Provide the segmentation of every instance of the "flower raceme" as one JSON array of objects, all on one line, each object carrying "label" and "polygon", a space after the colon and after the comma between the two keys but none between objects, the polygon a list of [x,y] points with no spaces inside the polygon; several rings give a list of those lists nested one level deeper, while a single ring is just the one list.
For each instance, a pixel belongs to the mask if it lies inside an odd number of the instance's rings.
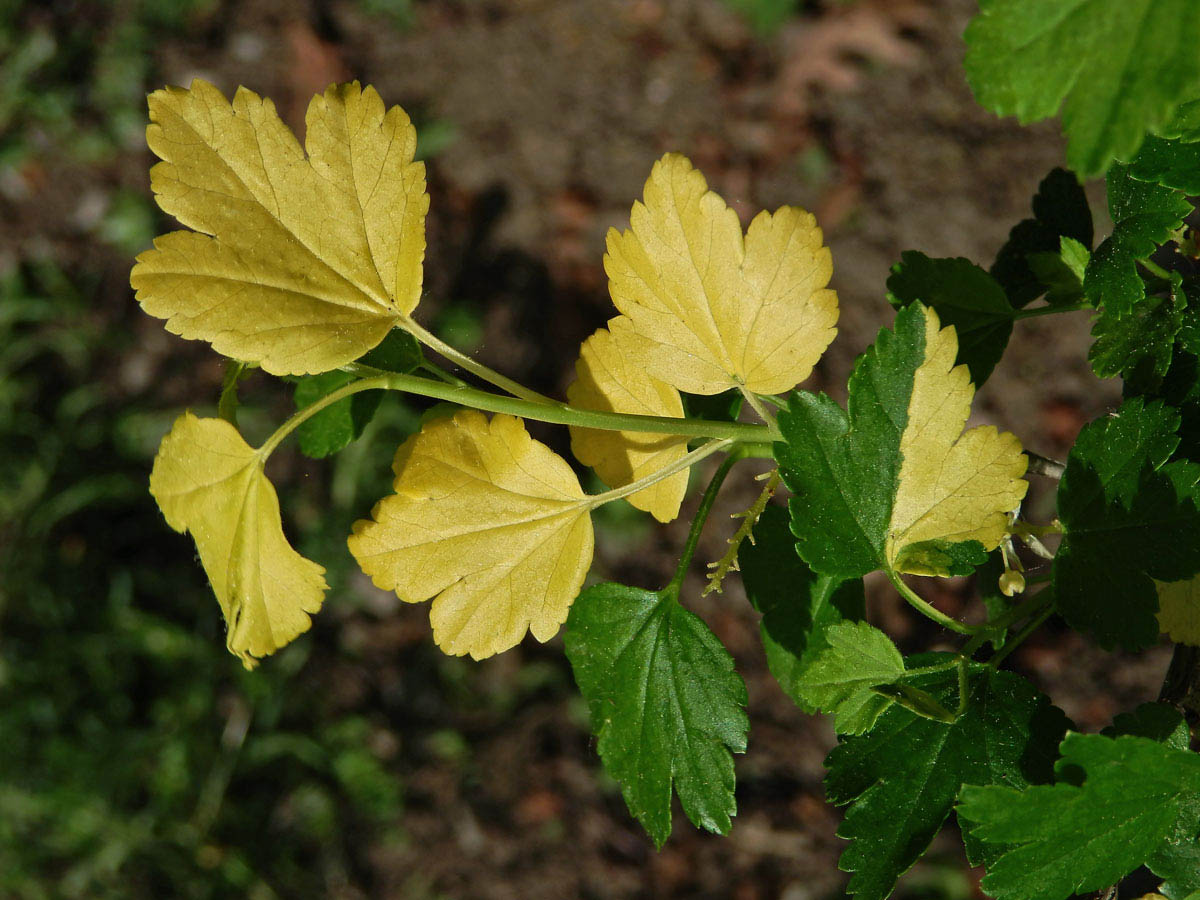
[{"label": "flower raceme", "polygon": [[[654,164],[626,231],[610,230],[604,262],[617,315],[583,343],[566,405],[535,394],[441,343],[411,318],[420,297],[428,204],[423,164],[414,160],[416,135],[408,115],[357,83],[332,86],[309,103],[303,149],[266,100],[241,87],[230,103],[211,85],[198,79],[189,89],[169,88],[151,94],[148,144],[160,158],[150,176],[158,204],[188,228],[165,235],[135,261],[130,280],[141,306],[181,337],[208,341],[219,352],[277,375],[305,375],[345,368],[352,380],[286,421],[259,449],[250,448],[230,422],[184,414],[161,444],[150,486],[171,527],[192,533],[227,622],[229,648],[249,666],[306,630],[326,591],[322,568],[297,554],[283,536],[278,501],[262,467],[279,442],[311,416],[363,389],[401,389],[477,407],[429,421],[396,452],[394,492],[353,528],[349,549],[373,582],[409,602],[430,601],[434,640],[446,653],[486,657],[516,645],[528,632],[543,642],[557,633],[584,582],[593,553],[592,509],[621,497],[665,523],[679,515],[691,465],[713,453],[782,437],[761,396],[787,393],[807,377],[835,335],[838,312],[830,254],[812,215],[791,206],[757,215],[744,233],[736,215],[684,156],[668,154]],[[924,422],[904,438],[923,453],[954,461],[974,453],[956,444],[972,395],[964,368],[954,367],[955,335],[919,304],[911,310],[930,360],[911,389],[917,415],[935,415],[937,383],[955,384],[955,422]],[[954,485],[927,483],[923,499],[954,511],[947,533],[920,503],[921,468],[894,497],[904,501],[873,552],[888,569],[918,557],[895,541],[912,537],[925,570],[938,571],[938,542],[978,539],[990,550],[1003,534],[993,525],[974,531],[962,524],[981,510],[972,502],[944,505]],[[511,396],[476,391],[424,361],[442,380],[355,363],[397,328]],[[956,470],[995,495],[983,518],[999,522],[1023,494],[1017,442],[990,431],[996,478]],[[519,415],[568,424],[572,451],[613,489],[589,496],[566,461],[529,435]],[[685,418],[682,393],[708,395],[739,391],[768,424],[717,423]],[[803,430],[804,408],[793,399],[786,427]]]}]

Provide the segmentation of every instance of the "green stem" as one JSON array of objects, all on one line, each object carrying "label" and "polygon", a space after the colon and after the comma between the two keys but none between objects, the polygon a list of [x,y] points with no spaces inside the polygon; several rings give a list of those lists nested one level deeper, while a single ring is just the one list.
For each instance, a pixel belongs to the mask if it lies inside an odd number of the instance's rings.
[{"label": "green stem", "polygon": [[357,364],[350,364],[343,369],[354,374],[368,376],[365,380],[374,382],[381,378],[386,379],[386,388],[438,399],[485,411],[503,413],[543,422],[608,430],[674,435],[761,444],[773,440],[774,435],[767,426],[670,417],[646,416],[582,409],[553,401],[533,401],[491,393],[475,388],[445,384],[417,376],[389,373]]},{"label": "green stem", "polygon": [[625,498],[690,467],[713,453],[726,449],[736,442],[729,440],[713,440],[690,452],[673,463],[629,484],[590,497],[588,505],[593,509],[612,501]]},{"label": "green stem", "polygon": [[1061,313],[1086,310],[1093,308],[1089,303],[1083,301],[1073,304],[1066,304],[1058,306],[1050,305],[1016,310],[1013,314],[1013,319],[1017,320]]},{"label": "green stem", "polygon": [[453,362],[490,384],[528,402],[550,404],[557,403],[553,399],[523,386],[450,346],[419,325],[410,316],[404,315],[400,317],[400,325],[411,333],[417,340],[445,358]]},{"label": "green stem", "polygon": [[1155,263],[1148,258],[1137,261],[1142,267],[1152,274],[1164,280],[1171,281],[1171,275],[1168,271]]},{"label": "green stem", "polygon": [[927,666],[923,666],[905,670],[904,677],[929,674],[948,670],[960,664],[960,655],[955,655],[952,659],[947,662]]},{"label": "green stem", "polygon": [[283,440],[302,423],[322,410],[346,397],[365,390],[390,389],[390,379],[397,377],[411,377],[381,374],[374,377],[361,379],[337,389],[299,410],[278,427],[275,431],[257,450],[263,464]]},{"label": "green stem", "polygon": [[766,423],[773,431],[778,432],[778,428],[775,418],[766,408],[760,399],[743,385],[739,385],[739,389],[747,402],[764,423]]},{"label": "green stem", "polygon": [[889,579],[905,600],[919,612],[943,627],[964,635],[973,636],[979,629],[962,623],[950,617],[938,610],[918,595],[902,581],[898,574],[889,568],[884,570]]},{"label": "green stem", "polygon": [[967,708],[969,695],[968,674],[967,668],[968,660],[965,656],[960,656],[958,660],[957,675],[958,685],[959,701],[956,713],[956,719],[964,714]]},{"label": "green stem", "polygon": [[663,592],[673,592],[677,595],[695,552],[705,523],[723,483],[732,468],[743,456],[736,447],[720,465],[707,486],[694,516],[675,574]]},{"label": "green stem", "polygon": [[[1043,624],[1054,612],[1054,606],[1051,601],[1041,612],[1028,622],[1014,638],[1007,642],[1003,648],[987,662],[987,665],[997,669],[1001,662]],[[1040,592],[1039,597],[1049,593],[1050,589]]]},{"label": "green stem", "polygon": [[468,383],[446,371],[436,364],[427,361],[421,363],[417,368],[448,384],[465,387],[470,387]]}]

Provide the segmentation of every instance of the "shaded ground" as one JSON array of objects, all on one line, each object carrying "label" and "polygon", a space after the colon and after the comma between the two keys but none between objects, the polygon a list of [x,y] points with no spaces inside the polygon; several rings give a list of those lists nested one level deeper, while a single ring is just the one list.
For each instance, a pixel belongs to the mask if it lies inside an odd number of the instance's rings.
[{"label": "shaded ground", "polygon": [[[273,97],[295,128],[309,96],[332,81],[356,76],[415,113],[430,162],[429,287],[420,314],[492,365],[545,391],[563,392],[579,342],[613,313],[600,264],[606,229],[623,225],[654,159],[667,149],[686,152],[744,217],[789,202],[815,210],[833,249],[842,328],[815,381],[840,399],[851,362],[890,316],[882,285],[903,249],[989,262],[1043,175],[1062,158],[1054,128],[1022,130],[976,109],[962,76],[960,32],[974,5],[964,0],[868,0],[810,5],[776,35],[758,40],[723,4],[612,0],[320,4],[253,0],[197,4],[164,23],[119,4],[13,6],[12,43],[50,34],[57,57],[30,71],[55,73],[68,104],[60,120],[23,95],[0,109],[0,272],[21,271],[27,287],[4,296],[56,297],[54,327],[88,350],[57,347],[5,365],[29,386],[14,402],[11,429],[20,461],[46,485],[9,506],[9,552],[0,599],[7,661],[10,725],[32,735],[2,761],[0,809],[22,809],[0,839],[13,896],[149,896],[170,883],[172,896],[525,898],[690,896],[805,900],[839,895],[837,814],[823,803],[821,762],[834,738],[825,723],[801,715],[766,676],[753,615],[735,583],[723,597],[700,599],[697,578],[687,598],[733,652],[750,689],[751,749],[738,762],[740,815],[727,839],[697,833],[680,817],[668,846],[656,853],[601,770],[558,641],[524,646],[483,664],[442,658],[428,642],[427,610],[382,596],[350,568],[340,537],[386,488],[387,459],[414,412],[392,402],[365,443],[326,466],[281,453],[276,470],[287,521],[307,554],[329,565],[334,590],[309,639],[247,676],[223,653],[219,618],[187,539],[170,534],[142,490],[155,443],[178,409],[214,402],[222,368],[206,347],[175,340],[135,308],[126,280],[132,254],[169,225],[149,209],[142,92],[201,74],[229,93],[240,83]],[[1021,322],[1007,356],[976,402],[976,418],[1015,430],[1034,450],[1061,457],[1082,424],[1115,404],[1118,387],[1092,379],[1085,362],[1088,323],[1081,317]],[[1114,711],[1153,697],[1167,659],[1161,651],[1119,662],[1052,627],[1014,657],[1086,731],[1105,725]],[[596,574],[654,587],[669,578],[687,521],[660,528],[613,512],[600,521]],[[57,822],[91,798],[86,770],[77,794],[39,806],[68,767],[98,766],[104,755],[71,757],[82,746],[129,761],[128,788],[96,799],[96,825]],[[904,884],[905,896],[969,897],[972,881],[948,836]],[[873,583],[873,614],[910,650],[937,639]],[[287,411],[287,391],[253,378],[245,388],[250,432]],[[746,507],[757,489],[747,478],[727,490],[697,557],[721,555],[725,514]],[[962,613],[970,585],[921,585],[947,611]],[[80,497],[43,525],[46,505],[99,478],[113,490]],[[21,848],[45,827],[58,837],[37,854]],[[1044,489],[1027,506],[1036,520],[1052,513]],[[77,298],[68,302],[47,271],[60,271]],[[94,728],[73,725],[76,708],[96,711]],[[67,415],[84,385],[91,407]],[[16,477],[0,483],[11,500],[23,489]],[[89,157],[83,139],[96,133],[104,145]],[[563,450],[562,433],[538,433]],[[71,465],[46,456],[52,443]],[[35,321],[16,336],[45,333]]]}]

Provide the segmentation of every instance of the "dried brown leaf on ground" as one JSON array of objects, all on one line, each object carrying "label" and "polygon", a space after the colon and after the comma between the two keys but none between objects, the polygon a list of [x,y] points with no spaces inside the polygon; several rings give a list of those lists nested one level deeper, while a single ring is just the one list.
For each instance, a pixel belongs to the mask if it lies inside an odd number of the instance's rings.
[{"label": "dried brown leaf on ground", "polygon": [[862,0],[858,3],[836,7],[815,20],[797,19],[784,28],[781,37],[783,59],[777,79],[776,115],[804,118],[807,114],[809,92],[816,87],[834,91],[849,92],[859,88],[865,73],[864,61],[900,66],[910,66],[919,56],[918,47],[905,35],[908,31],[919,29],[931,19],[930,9],[920,0]]}]

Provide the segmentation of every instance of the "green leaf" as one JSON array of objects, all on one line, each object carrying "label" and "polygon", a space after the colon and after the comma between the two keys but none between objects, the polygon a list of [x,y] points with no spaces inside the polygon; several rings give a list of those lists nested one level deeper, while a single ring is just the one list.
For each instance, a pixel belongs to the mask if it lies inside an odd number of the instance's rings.
[{"label": "green leaf", "polygon": [[1188,102],[1179,107],[1173,120],[1159,132],[1159,136],[1166,139],[1190,142],[1200,141],[1200,98]]},{"label": "green leaf", "polygon": [[[919,716],[897,704],[888,708],[866,735],[844,739],[827,757],[826,793],[836,805],[851,804],[838,835],[851,841],[838,865],[853,874],[847,890],[859,900],[881,900],[889,895],[900,875],[909,869],[940,829],[964,784],[1022,786],[1050,781],[1056,748],[1068,724],[1064,715],[1023,678],[971,662],[968,674],[968,704],[964,713],[951,724]],[[951,669],[913,677],[909,683],[929,693],[942,705],[954,708],[958,703],[957,671]],[[984,848],[969,835],[965,838],[972,863],[985,857]],[[931,654],[909,661],[915,665],[952,659],[948,654]]]},{"label": "green leaf", "polygon": [[249,364],[242,361],[226,359],[221,391],[218,404],[218,417],[237,427],[237,412],[239,408],[239,398],[238,389],[240,382],[250,368]]},{"label": "green leaf", "polygon": [[712,421],[737,421],[744,401],[744,396],[736,388],[721,393],[710,395],[702,395],[681,393],[686,417],[697,418]]},{"label": "green leaf", "polygon": [[1189,308],[1184,317],[1185,323],[1173,352],[1173,357],[1169,369],[1161,379],[1127,380],[1125,386],[1126,396],[1142,397],[1145,401],[1161,400],[1179,412],[1181,422],[1178,430],[1179,444],[1173,454],[1173,458],[1200,461],[1200,357],[1188,350],[1184,335],[1189,318],[1200,319],[1200,309]]},{"label": "green leaf", "polygon": [[1184,218],[1192,208],[1185,195],[1178,191],[1130,178],[1127,166],[1115,165],[1107,174],[1108,204],[1114,227],[1109,237],[1098,247],[1088,263],[1084,280],[1084,291],[1094,305],[1104,307],[1115,316],[1122,317],[1130,314],[1145,295],[1145,288],[1136,261],[1146,259],[1181,226]]},{"label": "green leaf", "polygon": [[979,103],[1001,116],[1016,115],[1023,124],[1055,115],[1061,107],[1063,128],[1068,138],[1067,160],[1072,167],[1087,177],[1103,173],[1113,160],[1133,157],[1147,132],[1157,132],[1171,123],[1182,102],[1193,99],[1200,87],[1200,6],[1190,0],[980,0],[980,14],[967,26],[966,74]]},{"label": "green leaf", "polygon": [[[1150,869],[1168,881],[1158,889],[1164,896],[1181,900],[1200,888],[1200,848],[1195,829],[1195,820],[1183,816],[1165,842],[1149,861]],[[1105,736],[1131,735],[1148,738],[1175,750],[1189,752],[1191,735],[1187,722],[1176,708],[1166,703],[1143,703],[1135,711],[1115,716],[1112,727],[1102,730]]]},{"label": "green leaf", "polygon": [[1060,245],[1057,252],[1035,252],[1028,254],[1027,261],[1036,278],[1045,287],[1045,300],[1051,307],[1079,303],[1085,300],[1083,280],[1092,253],[1081,243],[1065,235],[1060,238]]},{"label": "green leaf", "polygon": [[1181,581],[1200,571],[1200,511],[1197,506],[1200,465],[1183,462],[1167,462],[1177,444],[1178,415],[1160,402],[1146,404],[1139,399],[1127,400],[1116,414],[1085,425],[1070,453],[1056,501],[1065,536],[1052,567],[1057,608],[1074,628],[1091,633],[1104,648],[1142,649],[1156,642],[1160,628],[1156,618],[1158,599],[1154,581]]},{"label": "green leaf", "polygon": [[[374,416],[383,395],[379,390],[359,392],[330,405],[301,424],[296,430],[301,451],[308,457],[320,459],[336,453],[358,438]],[[420,346],[410,334],[394,328],[382,342],[362,357],[359,362],[385,371],[406,374],[416,369],[423,360]],[[338,370],[297,378],[294,398],[297,409],[301,409],[355,380],[356,376]]]},{"label": "green leaf", "polygon": [[1097,316],[1092,332],[1095,342],[1089,352],[1089,359],[1096,374],[1103,378],[1120,375],[1127,378],[1158,380],[1165,376],[1171,364],[1175,339],[1183,324],[1185,308],[1181,292],[1172,290],[1168,296],[1148,296],[1134,307],[1132,314],[1119,317],[1107,306]]},{"label": "green leaf", "polygon": [[[382,391],[361,391],[326,407],[302,423],[296,430],[301,451],[311,458],[320,459],[336,453],[358,438],[375,413],[382,397]],[[297,409],[302,409],[342,387],[356,380],[357,376],[336,370],[319,374],[299,377],[296,382],[294,398]]]},{"label": "green leaf", "polygon": [[417,369],[424,361],[421,345],[409,332],[396,328],[389,332],[383,341],[358,360],[362,364],[386,371],[407,375]]},{"label": "green leaf", "polygon": [[1152,182],[1167,188],[1177,189],[1191,195],[1200,194],[1200,141],[1171,140],[1149,135],[1129,165],[1129,175],[1138,180]]},{"label": "green leaf", "polygon": [[1159,892],[1172,900],[1195,900],[1196,892],[1200,892],[1200,841],[1196,834],[1200,827],[1200,794],[1190,800],[1197,811],[1194,815],[1181,815],[1164,843],[1147,862],[1150,869],[1165,881],[1159,886]]},{"label": "green leaf", "polygon": [[774,445],[784,480],[794,495],[789,505],[800,556],[817,572],[847,579],[878,569],[936,575],[958,574],[983,561],[985,552],[996,547],[1008,528],[1008,513],[1019,505],[1027,484],[1021,479],[1027,464],[1016,439],[988,427],[959,432],[968,418],[973,391],[964,367],[950,367],[957,354],[953,329],[941,329],[935,312],[917,301],[898,311],[893,331],[882,330],[873,346],[857,361],[849,383],[848,413],[827,396],[796,392],[778,418],[784,441]]},{"label": "green leaf", "polygon": [[726,833],[735,810],[733,752],[745,752],[748,720],[744,710],[748,695],[729,654],[700,618],[682,608],[673,595],[608,583],[585,589],[575,601],[568,619],[565,646],[578,686],[588,703],[599,752],[607,771],[620,783],[628,808],[660,847],[671,833],[671,791],[673,786],[691,822],[716,833]]},{"label": "green leaf", "polygon": [[812,662],[800,676],[797,683],[798,693],[823,712],[836,712],[835,730],[841,733],[858,734],[868,730],[890,702],[872,690],[877,686],[894,684],[905,672],[904,660],[889,637],[881,631],[865,622],[846,622],[830,626],[825,633],[825,647],[816,653]]},{"label": "green leaf", "polygon": [[1042,180],[1032,202],[1034,217],[1020,222],[1012,229],[990,270],[990,274],[1000,283],[1014,307],[1023,307],[1051,288],[1032,268],[1029,257],[1041,254],[1059,254],[1072,263],[1080,251],[1073,246],[1068,258],[1064,239],[1068,239],[1084,251],[1090,251],[1093,239],[1093,222],[1086,195],[1074,173],[1057,167]]},{"label": "green leaf", "polygon": [[960,818],[975,823],[970,833],[983,842],[1016,845],[990,866],[981,887],[999,900],[1062,900],[1072,894],[1107,888],[1143,864],[1152,860],[1167,840],[1180,832],[1195,835],[1200,826],[1200,756],[1141,737],[1068,734],[1061,744],[1062,759],[1058,763],[1059,783],[1018,790],[1011,786],[966,787],[958,811]]},{"label": "green leaf", "polygon": [[1114,737],[1125,735],[1145,737],[1179,750],[1188,750],[1190,745],[1190,731],[1186,721],[1177,709],[1169,704],[1161,702],[1149,702],[1141,705],[1131,712],[1121,713],[1115,717],[1112,726],[1101,731],[1105,736]]},{"label": "green leaf", "polygon": [[978,387],[985,381],[1004,352],[1011,334],[1014,312],[1003,289],[986,271],[963,258],[934,259],[915,251],[906,251],[892,270],[887,282],[889,303],[899,309],[917,300],[936,309],[944,325],[952,325],[956,328],[959,344],[957,363],[968,365],[973,383]]},{"label": "green leaf", "polygon": [[753,542],[742,542],[738,557],[743,583],[751,603],[762,615],[760,629],[770,671],[782,688],[802,710],[810,714],[817,712],[817,706],[801,693],[798,682],[817,654],[827,645],[825,634],[830,627],[842,622],[861,620],[866,613],[862,579],[841,580],[834,577],[817,575],[798,555],[786,510],[778,506],[767,506],[753,529]]}]

